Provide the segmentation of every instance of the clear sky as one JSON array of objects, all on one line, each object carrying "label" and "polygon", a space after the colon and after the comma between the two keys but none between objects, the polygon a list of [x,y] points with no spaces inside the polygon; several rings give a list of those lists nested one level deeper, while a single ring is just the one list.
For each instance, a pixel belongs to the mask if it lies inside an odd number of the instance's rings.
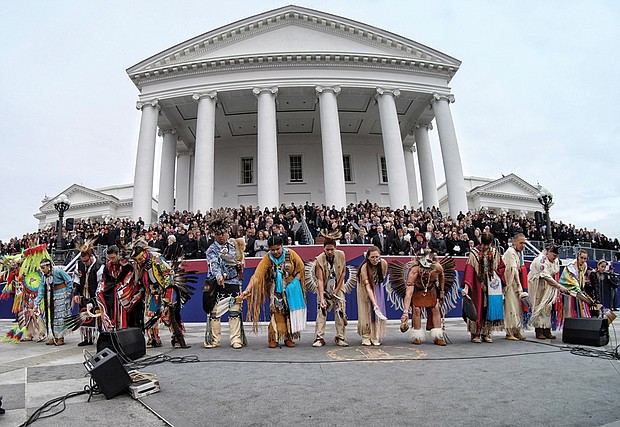
[{"label": "clear sky", "polygon": [[[615,0],[423,1],[357,0],[299,1],[295,4],[356,20],[404,36],[463,61],[451,84],[457,102],[451,105],[465,174],[495,179],[513,172],[530,183],[546,186],[555,196],[550,217],[620,238],[619,172],[620,168],[620,82],[620,2]],[[139,94],[124,70],[170,46],[235,21],[289,4],[275,1],[142,1],[51,1],[3,2],[4,21],[0,29],[0,107],[3,186],[0,194],[5,204],[0,210],[0,240],[37,230],[36,214],[45,195],[55,196],[74,183],[94,188],[133,182],[140,113],[134,108]],[[434,159],[441,159],[436,139],[432,144]],[[444,182],[441,164],[437,164],[437,183]]]}]

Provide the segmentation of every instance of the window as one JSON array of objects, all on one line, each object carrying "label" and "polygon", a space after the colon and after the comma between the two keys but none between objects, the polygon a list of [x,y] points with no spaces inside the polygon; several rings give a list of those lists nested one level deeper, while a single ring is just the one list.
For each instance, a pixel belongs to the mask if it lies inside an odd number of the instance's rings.
[{"label": "window", "polygon": [[241,159],[241,184],[253,184],[254,182],[253,175],[254,177],[253,164],[253,157],[245,157]]},{"label": "window", "polygon": [[289,155],[290,171],[290,182],[303,182],[302,155]]},{"label": "window", "polygon": [[352,182],[353,180],[351,157],[350,155],[346,154],[347,155],[343,155],[343,159],[344,177],[345,182]]},{"label": "window", "polygon": [[380,156],[380,182],[383,183],[388,183],[388,179],[387,166],[385,156]]}]

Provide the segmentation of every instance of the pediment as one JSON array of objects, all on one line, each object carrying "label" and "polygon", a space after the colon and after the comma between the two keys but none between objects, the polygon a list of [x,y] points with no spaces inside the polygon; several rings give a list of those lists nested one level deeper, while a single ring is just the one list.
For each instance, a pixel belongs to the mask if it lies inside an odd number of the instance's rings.
[{"label": "pediment", "polygon": [[512,173],[508,175],[475,188],[470,191],[470,195],[483,193],[488,194],[507,194],[518,197],[533,197],[535,198],[538,191],[536,187],[533,186],[521,178]]},{"label": "pediment", "polygon": [[75,207],[86,204],[109,203],[116,203],[119,201],[116,197],[105,194],[99,191],[88,188],[78,184],[73,184],[62,192],[52,197],[49,197],[43,201],[43,204],[40,209],[41,212],[54,211],[54,202],[60,194],[65,194],[71,202],[71,206]]},{"label": "pediment", "polygon": [[212,61],[222,61],[259,55],[299,55],[304,59],[307,55],[322,54],[399,58],[420,61],[455,70],[460,66],[460,61],[424,45],[378,28],[344,18],[318,11],[297,6],[286,6],[233,23],[193,38],[162,52],[135,65],[126,71],[131,75],[143,72],[171,67],[195,66],[201,63]]}]

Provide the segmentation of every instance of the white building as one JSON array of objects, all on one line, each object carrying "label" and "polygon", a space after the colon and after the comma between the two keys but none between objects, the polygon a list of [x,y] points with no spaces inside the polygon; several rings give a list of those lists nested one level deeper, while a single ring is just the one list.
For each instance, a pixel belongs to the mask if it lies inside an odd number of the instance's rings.
[{"label": "white building", "polygon": [[[468,210],[461,160],[450,108],[454,98],[449,83],[461,64],[457,59],[396,34],[349,19],[297,6],[286,6],[226,25],[171,47],[127,69],[128,74],[140,92],[137,107],[142,112],[135,171],[133,217],[154,220],[157,215],[151,214],[156,134],[163,136],[159,190],[159,210],[206,210],[222,206],[255,205],[270,207],[293,201],[342,206],[365,199],[394,207],[418,205],[417,183],[419,179],[423,207],[439,204],[428,132],[437,130],[441,147],[449,209],[452,214]],[[416,176],[414,162],[418,163],[421,177]]]},{"label": "white building", "polygon": [[[522,216],[533,216],[534,212],[542,210],[538,197],[539,189],[516,175],[512,173],[497,179],[474,177],[464,177],[464,184],[467,194],[468,211],[492,210],[496,212],[510,212]],[[448,212],[448,200],[445,182],[438,187],[439,207],[442,212]]]},{"label": "white building", "polygon": [[[110,218],[124,218],[131,217],[133,201],[133,185],[110,186],[98,189],[91,189],[77,184],[73,184],[59,194],[66,194],[71,203],[70,208],[65,214],[65,218],[73,218],[77,220],[106,220]],[[51,197],[46,196],[42,201],[42,205],[34,216],[39,222],[39,229],[44,229],[56,224],[58,214],[54,207],[54,202],[59,195]],[[157,202],[152,198],[152,211],[157,213]]]}]

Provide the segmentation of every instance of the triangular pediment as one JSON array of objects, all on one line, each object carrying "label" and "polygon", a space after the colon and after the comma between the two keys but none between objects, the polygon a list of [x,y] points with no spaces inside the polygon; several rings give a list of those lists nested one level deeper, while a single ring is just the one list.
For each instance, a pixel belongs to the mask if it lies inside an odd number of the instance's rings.
[{"label": "triangular pediment", "polygon": [[71,206],[75,207],[86,204],[107,203],[117,203],[118,199],[113,196],[105,194],[99,191],[88,188],[78,184],[73,184],[62,192],[52,197],[48,197],[44,200],[40,210],[42,212],[54,211],[54,203],[60,194],[65,194],[71,202]]},{"label": "triangular pediment", "polygon": [[130,75],[151,70],[157,70],[165,67],[197,64],[204,62],[237,58],[259,55],[297,55],[328,54],[397,58],[410,59],[457,69],[460,65],[460,61],[433,49],[411,40],[366,24],[318,11],[297,6],[287,6],[244,19],[193,38],[162,52],[135,65],[127,70]]},{"label": "triangular pediment", "polygon": [[478,193],[493,194],[507,194],[519,197],[535,197],[538,191],[536,187],[533,186],[521,178],[511,173],[496,180],[472,189],[470,192],[471,195]]}]

